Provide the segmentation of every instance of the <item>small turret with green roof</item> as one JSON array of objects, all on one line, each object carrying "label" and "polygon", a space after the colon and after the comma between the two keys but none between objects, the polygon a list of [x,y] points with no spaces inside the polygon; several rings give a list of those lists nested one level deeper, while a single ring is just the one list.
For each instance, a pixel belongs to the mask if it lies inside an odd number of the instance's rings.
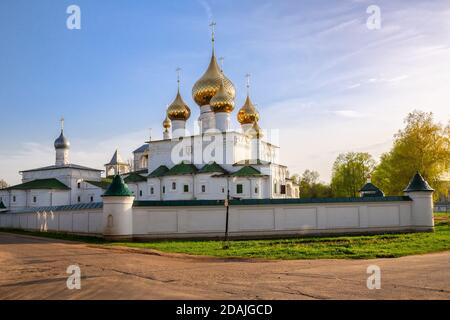
[{"label": "small turret with green roof", "polygon": [[425,180],[419,172],[420,171],[417,171],[413,178],[410,181],[407,187],[407,188],[403,191],[407,193],[410,192],[433,192],[434,190]]},{"label": "small turret with green roof", "polygon": [[105,193],[104,193],[103,197],[132,197],[133,193],[131,192],[121,176],[119,175],[115,175],[115,176],[112,181],[112,182]]}]

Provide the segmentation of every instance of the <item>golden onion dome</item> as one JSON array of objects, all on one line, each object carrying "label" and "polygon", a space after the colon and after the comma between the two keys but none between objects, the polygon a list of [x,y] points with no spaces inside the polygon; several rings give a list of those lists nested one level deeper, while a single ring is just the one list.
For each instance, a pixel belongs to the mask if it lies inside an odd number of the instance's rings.
[{"label": "golden onion dome", "polygon": [[170,120],[179,120],[184,121],[188,120],[191,114],[191,110],[183,100],[180,94],[179,89],[178,91],[175,99],[172,103],[168,108],[167,111],[167,115]]},{"label": "golden onion dome", "polygon": [[221,71],[216,59],[214,52],[213,52],[210,63],[207,70],[203,75],[194,85],[192,91],[192,95],[194,100],[200,107],[206,105],[210,104],[211,99],[216,95],[219,90],[223,80],[225,90],[234,101],[235,95],[235,88],[233,84]]},{"label": "golden onion dome", "polygon": [[169,129],[171,126],[171,121],[166,114],[166,117],[164,121],[163,122],[163,128],[165,129]]},{"label": "golden onion dome", "polygon": [[242,125],[245,124],[250,124],[255,123],[260,120],[259,119],[259,114],[255,107],[250,99],[249,95],[247,95],[246,101],[239,111],[237,115],[238,122]]},{"label": "golden onion dome", "polygon": [[234,100],[230,95],[225,89],[223,81],[222,82],[218,91],[210,101],[211,110],[214,112],[222,112],[231,113],[234,109],[234,104],[235,106]]}]

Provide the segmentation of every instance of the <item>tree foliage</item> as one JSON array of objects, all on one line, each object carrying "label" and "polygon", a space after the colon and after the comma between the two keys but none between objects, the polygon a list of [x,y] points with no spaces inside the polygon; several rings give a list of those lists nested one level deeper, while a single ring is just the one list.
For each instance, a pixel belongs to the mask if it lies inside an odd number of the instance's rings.
[{"label": "tree foliage", "polygon": [[302,198],[322,198],[331,197],[332,195],[330,186],[319,181],[319,174],[317,171],[305,170],[301,177],[298,178],[299,183],[300,187],[300,193]]},{"label": "tree foliage", "polygon": [[373,174],[373,181],[377,185],[388,195],[397,195],[402,194],[402,192],[415,172],[419,171],[422,175],[436,191],[436,197],[445,192],[445,185],[442,181],[443,174],[448,173],[450,161],[450,125],[445,126],[434,122],[432,113],[428,113],[420,111],[415,111],[407,115],[405,122],[406,125],[404,129],[399,131],[394,137],[394,144],[391,150],[381,156],[380,162]]},{"label": "tree foliage", "polygon": [[4,180],[2,179],[0,179],[0,189],[3,189],[9,187],[8,183]]},{"label": "tree foliage", "polygon": [[374,169],[375,165],[375,162],[370,154],[366,153],[361,153],[349,152],[344,154],[340,154],[335,161],[333,166],[331,186],[332,187],[333,195],[337,197],[357,197],[360,189],[364,185]]}]

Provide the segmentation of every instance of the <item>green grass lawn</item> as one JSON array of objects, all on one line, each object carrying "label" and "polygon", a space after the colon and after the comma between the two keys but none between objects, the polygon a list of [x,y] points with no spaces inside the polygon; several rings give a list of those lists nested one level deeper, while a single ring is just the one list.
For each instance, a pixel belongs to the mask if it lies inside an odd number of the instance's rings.
[{"label": "green grass lawn", "polygon": [[101,239],[94,239],[86,237],[47,233],[46,234],[25,232],[30,234],[57,238],[61,239],[81,241],[108,246],[124,246],[136,248],[153,249],[165,252],[185,253],[196,255],[205,255],[219,257],[257,258],[272,259],[322,259],[329,258],[338,259],[342,258],[353,259],[388,258],[416,254],[420,254],[450,250],[450,219],[450,215],[443,215],[439,214],[435,223],[435,232],[429,232],[359,236],[310,237],[270,240],[251,240],[229,241],[229,249],[223,249],[223,241],[190,241],[182,240],[145,242],[147,243],[125,242],[107,242]]}]

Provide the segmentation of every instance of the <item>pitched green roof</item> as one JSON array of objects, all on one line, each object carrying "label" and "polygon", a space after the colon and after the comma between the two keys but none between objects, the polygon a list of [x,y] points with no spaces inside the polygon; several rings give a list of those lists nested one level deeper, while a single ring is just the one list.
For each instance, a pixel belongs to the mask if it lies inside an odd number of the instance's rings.
[{"label": "pitched green roof", "polygon": [[384,195],[384,194],[380,189],[370,182],[367,183],[358,191],[363,193],[363,197],[383,197]]},{"label": "pitched green roof", "polygon": [[147,179],[139,174],[135,173],[136,172],[132,172],[124,179],[125,183],[132,183],[143,182],[147,181]]},{"label": "pitched green roof", "polygon": [[162,165],[156,169],[148,175],[148,178],[155,178],[163,176],[165,173],[169,171],[169,168],[167,166],[163,165]]},{"label": "pitched green roof", "polygon": [[102,189],[104,190],[108,189],[109,186],[112,182],[112,178],[104,178],[100,181],[88,181],[86,180],[85,182]]},{"label": "pitched green roof", "polygon": [[359,192],[370,191],[379,191],[380,189],[370,182],[367,182],[359,191]]},{"label": "pitched green roof", "polygon": [[193,164],[182,161],[180,164],[178,164],[173,167],[167,172],[163,175],[168,176],[179,175],[192,174],[196,173],[198,170]]},{"label": "pitched green roof", "polygon": [[0,201],[0,210],[2,210],[7,209],[3,202],[4,201]]},{"label": "pitched green roof", "polygon": [[226,174],[227,172],[224,168],[215,162],[213,162],[207,164],[198,171],[198,173],[222,173]]},{"label": "pitched green roof", "polygon": [[239,177],[250,176],[260,176],[262,175],[260,171],[251,166],[245,166],[243,167],[237,171],[231,174],[231,176]]},{"label": "pitched green roof", "polygon": [[117,197],[121,196],[125,197],[129,196],[133,196],[132,192],[130,191],[128,187],[125,183],[123,179],[120,175],[116,175],[113,180],[111,184],[103,196]]},{"label": "pitched green roof", "polygon": [[24,190],[41,189],[62,190],[70,190],[70,188],[58,180],[54,178],[50,178],[52,179],[40,179],[31,181],[17,185],[7,188],[9,190]]},{"label": "pitched green roof", "polygon": [[418,171],[414,176],[409,183],[408,187],[403,191],[406,192],[420,191],[431,192],[435,190],[431,188],[431,187],[424,179],[420,174]]}]

